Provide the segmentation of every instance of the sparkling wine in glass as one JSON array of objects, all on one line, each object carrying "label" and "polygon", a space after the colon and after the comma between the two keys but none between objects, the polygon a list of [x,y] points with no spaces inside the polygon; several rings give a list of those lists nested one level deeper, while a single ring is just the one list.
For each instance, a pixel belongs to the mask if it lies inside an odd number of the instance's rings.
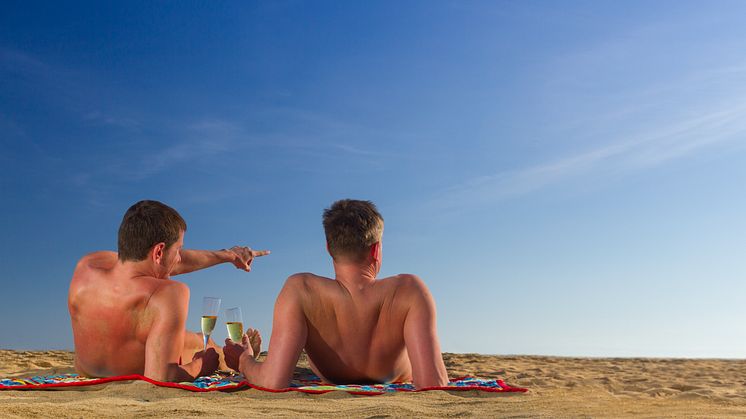
[{"label": "sparkling wine in glass", "polygon": [[226,311],[226,324],[228,332],[230,339],[237,343],[241,343],[243,334],[243,324],[242,311],[238,306],[234,308],[228,309]]},{"label": "sparkling wine in glass", "polygon": [[203,309],[201,321],[201,326],[204,342],[204,350],[206,351],[208,341],[210,336],[213,331],[217,321],[217,317],[221,302],[221,298],[207,297],[203,297]]}]

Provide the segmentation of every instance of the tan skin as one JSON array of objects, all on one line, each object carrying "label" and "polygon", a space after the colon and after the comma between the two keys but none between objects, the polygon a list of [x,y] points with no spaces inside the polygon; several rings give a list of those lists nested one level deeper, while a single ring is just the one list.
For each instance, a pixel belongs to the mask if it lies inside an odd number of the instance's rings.
[{"label": "tan skin", "polygon": [[412,381],[417,388],[422,388],[447,385],[448,380],[437,337],[434,301],[425,284],[415,275],[403,274],[383,279],[375,279],[381,267],[381,242],[373,244],[362,263],[338,258],[334,262],[335,280],[308,273],[297,274],[288,278],[276,301],[274,312],[273,329],[266,361],[262,363],[255,361],[254,353],[257,348],[249,343],[260,341],[259,333],[251,328],[240,345],[228,339],[223,349],[227,365],[243,374],[251,383],[262,387],[276,389],[288,387],[296,364],[302,350],[307,352],[313,371],[327,383],[374,383]]},{"label": "tan skin", "polygon": [[[119,261],[115,252],[101,251],[84,256],[76,266],[70,286],[68,302],[75,344],[75,367],[80,374],[93,377],[140,374],[159,381],[189,381],[199,376],[213,373],[220,365],[220,349],[210,340],[209,348],[205,353],[201,334],[185,331],[189,298],[189,289],[186,284],[170,279],[170,276],[191,272],[222,263],[232,263],[238,268],[248,272],[255,257],[267,255],[269,251],[254,251],[246,247],[234,247],[228,250],[210,251],[183,249],[183,231],[177,242],[167,248],[164,243],[155,244],[143,261]],[[181,357],[183,365],[178,365]]]}]

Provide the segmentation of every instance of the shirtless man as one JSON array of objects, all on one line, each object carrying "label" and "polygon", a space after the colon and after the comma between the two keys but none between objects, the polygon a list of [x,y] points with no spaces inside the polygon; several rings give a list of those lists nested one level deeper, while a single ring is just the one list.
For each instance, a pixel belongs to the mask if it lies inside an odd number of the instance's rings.
[{"label": "shirtless man", "polygon": [[304,348],[314,372],[325,381],[333,383],[380,383],[412,380],[417,388],[447,385],[448,380],[437,337],[434,301],[423,281],[411,274],[401,274],[383,279],[375,279],[381,268],[383,219],[370,201],[340,200],[324,211],[323,220],[328,250],[333,260],[335,280],[308,273],[299,273],[289,277],[276,300],[271,338],[266,362],[261,363],[254,360],[254,349],[248,342],[259,335],[252,328],[239,345],[228,339],[223,349],[227,365],[243,374],[252,384],[275,389],[288,387],[299,355]]},{"label": "shirtless man", "polygon": [[245,247],[234,247],[229,250],[210,251],[182,249],[186,223],[175,210],[157,201],[140,201],[128,209],[119,228],[118,252],[101,251],[86,255],[77,263],[70,286],[68,300],[75,345],[75,367],[80,374],[93,377],[140,374],[159,381],[190,381],[199,376],[211,374],[220,364],[214,343],[210,342],[211,349],[203,352],[203,337],[199,334],[185,331],[190,289],[183,283],[171,280],[170,276],[200,270],[217,264],[229,262],[248,272],[255,257],[266,255],[269,251],[254,251]]}]

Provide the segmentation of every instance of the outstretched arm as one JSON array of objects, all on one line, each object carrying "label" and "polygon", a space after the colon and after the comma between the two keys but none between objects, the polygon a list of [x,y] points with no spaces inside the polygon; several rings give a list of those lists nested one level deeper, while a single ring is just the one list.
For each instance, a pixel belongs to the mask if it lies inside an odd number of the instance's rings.
[{"label": "outstretched arm", "polygon": [[443,360],[437,335],[435,303],[428,289],[420,279],[415,277],[412,281],[411,296],[411,305],[405,320],[404,329],[405,344],[412,367],[413,383],[417,389],[447,385],[448,381],[447,372]]},{"label": "outstretched arm", "polygon": [[234,343],[228,339],[223,350],[226,362],[228,366],[244,374],[248,381],[255,385],[266,388],[277,389],[287,388],[291,381],[294,369],[307,338],[307,326],[305,316],[302,309],[301,298],[300,278],[290,277],[286,282],[276,301],[274,312],[273,327],[267,358],[265,362],[258,362],[254,360],[254,354],[248,341],[249,337],[245,336],[241,345]]},{"label": "outstretched arm", "polygon": [[172,271],[171,275],[175,275],[187,273],[207,268],[217,264],[229,262],[234,264],[237,268],[249,272],[254,258],[264,256],[270,253],[268,250],[252,250],[247,247],[234,246],[230,249],[225,249],[216,251],[181,249],[181,260]]},{"label": "outstretched arm", "polygon": [[209,349],[205,352],[197,352],[190,363],[183,365],[179,365],[179,359],[182,354],[185,336],[185,328],[189,291],[185,284],[174,281],[168,281],[153,294],[148,303],[147,312],[153,320],[146,343],[144,375],[155,380],[175,382],[184,381],[191,381],[200,376],[210,374],[218,368],[218,355],[214,349]]}]

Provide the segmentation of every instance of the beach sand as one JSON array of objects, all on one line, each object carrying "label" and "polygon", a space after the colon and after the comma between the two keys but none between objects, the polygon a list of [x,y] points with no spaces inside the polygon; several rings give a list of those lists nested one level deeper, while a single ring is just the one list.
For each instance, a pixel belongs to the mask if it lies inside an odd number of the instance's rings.
[{"label": "beach sand", "polygon": [[[443,354],[451,377],[472,375],[482,378],[500,378],[512,385],[530,388],[529,393],[493,394],[473,391],[457,392],[434,391],[412,394],[399,393],[376,396],[354,396],[341,392],[313,395],[294,392],[276,394],[251,389],[229,393],[214,392],[202,394],[154,386],[144,382],[126,382],[72,389],[40,391],[0,391],[0,410],[2,417],[195,417],[321,416],[326,417],[445,417],[462,416],[495,417],[746,417],[746,360],[714,360],[618,358],[576,358],[533,356],[490,356],[474,354]],[[73,353],[64,351],[20,351],[0,350],[0,374],[3,378],[72,372]]]}]

